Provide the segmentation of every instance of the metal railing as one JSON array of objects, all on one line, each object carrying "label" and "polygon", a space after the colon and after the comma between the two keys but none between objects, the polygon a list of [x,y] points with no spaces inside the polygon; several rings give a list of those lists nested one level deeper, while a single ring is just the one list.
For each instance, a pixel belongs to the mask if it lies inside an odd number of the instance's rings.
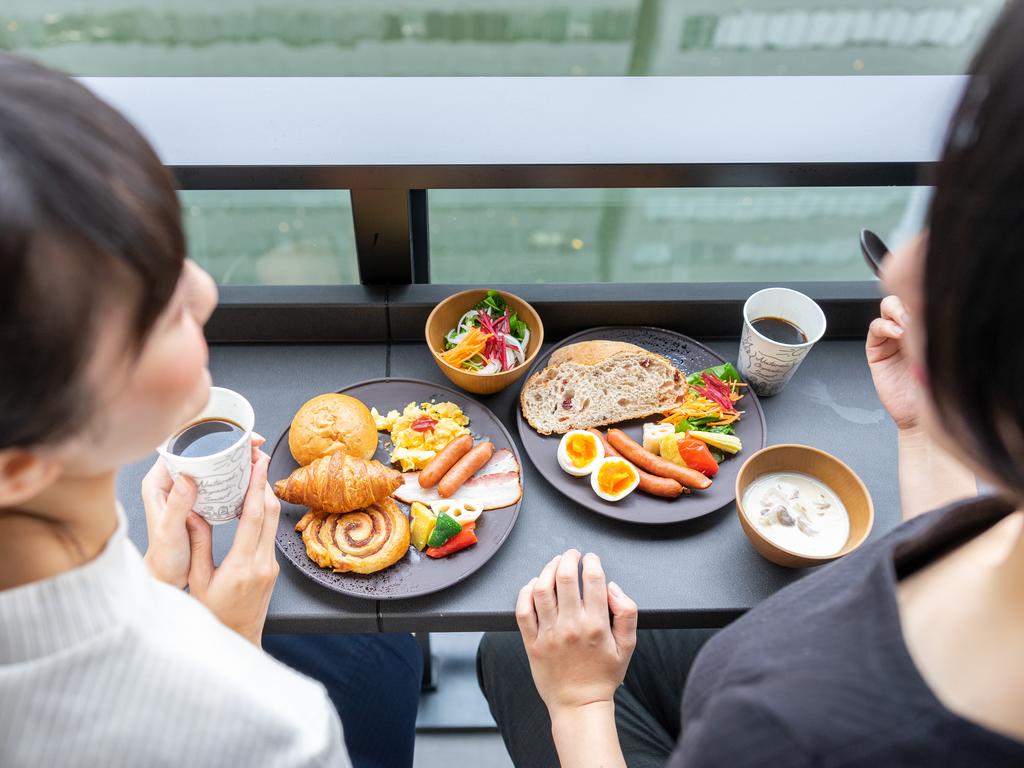
[{"label": "metal railing", "polygon": [[[361,286],[324,286],[298,289],[285,286],[226,287],[209,335],[226,340],[297,340],[367,338],[367,333],[403,338],[443,287],[416,289],[415,284],[429,282],[428,190],[433,189],[927,185],[940,151],[947,119],[966,81],[962,76],[892,76],[884,77],[301,78],[82,78],[83,82],[128,115],[151,140],[184,189],[349,189]],[[548,304],[554,335],[586,324],[574,320],[603,305],[640,323],[676,318],[692,331],[717,336],[735,319],[737,302],[757,284],[675,286],[625,285],[522,286],[528,298]],[[878,292],[873,283],[800,284],[828,306],[832,334],[854,335]],[[659,312],[643,309],[657,299]]]}]

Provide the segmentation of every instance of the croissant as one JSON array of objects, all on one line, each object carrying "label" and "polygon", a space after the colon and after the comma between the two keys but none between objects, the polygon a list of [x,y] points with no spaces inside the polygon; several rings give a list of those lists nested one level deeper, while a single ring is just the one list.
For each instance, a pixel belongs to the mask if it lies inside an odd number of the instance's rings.
[{"label": "croissant", "polygon": [[401,473],[374,460],[370,461],[336,452],[297,469],[286,479],[275,482],[274,493],[284,501],[313,508],[326,513],[343,513],[367,507],[388,496],[404,483]]}]

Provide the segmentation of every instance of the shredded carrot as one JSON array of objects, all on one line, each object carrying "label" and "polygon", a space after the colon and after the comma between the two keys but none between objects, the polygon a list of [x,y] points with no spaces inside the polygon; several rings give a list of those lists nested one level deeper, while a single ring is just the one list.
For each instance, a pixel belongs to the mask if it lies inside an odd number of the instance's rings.
[{"label": "shredded carrot", "polygon": [[[732,423],[740,419],[743,411],[726,412],[720,404],[706,397],[690,386],[685,400],[666,413],[660,423],[670,423],[677,426],[683,420],[690,421],[710,417],[717,417],[715,421],[709,422],[707,426],[720,426]],[[741,399],[743,395],[738,392],[738,387],[744,385],[738,382],[730,382],[730,401],[734,403]]]},{"label": "shredded carrot", "polygon": [[482,351],[492,334],[486,333],[475,327],[471,327],[464,338],[453,348],[441,354],[441,358],[452,366],[459,367],[466,361]]}]

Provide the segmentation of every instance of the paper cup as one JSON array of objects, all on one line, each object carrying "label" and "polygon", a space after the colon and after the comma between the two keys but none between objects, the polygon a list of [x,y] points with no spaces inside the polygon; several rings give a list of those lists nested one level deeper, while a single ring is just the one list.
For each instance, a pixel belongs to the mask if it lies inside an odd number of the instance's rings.
[{"label": "paper cup", "polygon": [[[749,297],[744,306],[744,322],[741,336],[738,365],[740,373],[760,397],[774,396],[782,390],[811,348],[825,334],[826,320],[820,307],[811,299],[800,292],[785,288],[773,287],[756,292]],[[785,344],[771,340],[754,329],[751,321],[765,317],[775,317],[784,319],[798,326],[807,337],[807,341],[800,344]]]},{"label": "paper cup", "polygon": [[[250,480],[252,461],[252,431],[254,427],[254,412],[252,406],[242,395],[225,388],[211,387],[209,400],[203,411],[180,428],[156,450],[175,481],[182,474],[189,476],[197,485],[197,497],[193,509],[212,525],[228,522],[240,516],[245,494]],[[201,457],[184,457],[169,453],[170,442],[184,427],[206,418],[228,419],[241,427],[245,432],[233,445],[217,453]]]}]

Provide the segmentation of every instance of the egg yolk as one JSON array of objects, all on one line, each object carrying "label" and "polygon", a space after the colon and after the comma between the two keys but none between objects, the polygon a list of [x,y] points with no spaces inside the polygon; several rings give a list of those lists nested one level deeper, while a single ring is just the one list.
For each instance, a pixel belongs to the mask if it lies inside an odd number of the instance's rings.
[{"label": "egg yolk", "polygon": [[585,467],[595,459],[597,455],[596,441],[592,436],[578,435],[572,435],[566,443],[566,452],[570,460],[575,467],[580,468]]},{"label": "egg yolk", "polygon": [[634,471],[624,462],[605,462],[598,471],[597,484],[602,491],[610,495],[617,495],[626,491],[635,479]]}]

